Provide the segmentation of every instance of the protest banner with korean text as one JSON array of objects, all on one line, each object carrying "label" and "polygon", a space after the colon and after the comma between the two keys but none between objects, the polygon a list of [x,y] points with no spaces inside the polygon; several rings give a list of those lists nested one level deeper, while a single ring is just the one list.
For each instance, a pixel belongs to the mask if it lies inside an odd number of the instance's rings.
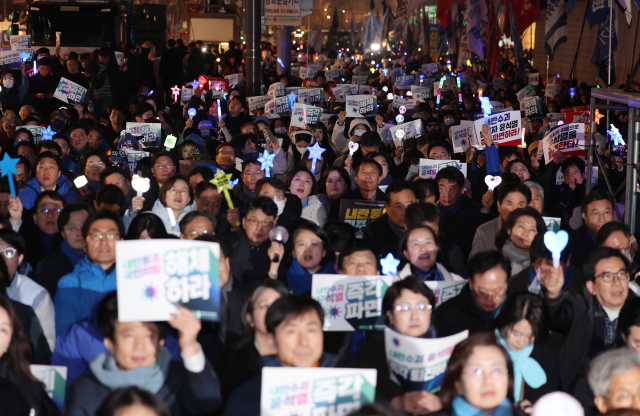
[{"label": "protest banner with korean text", "polygon": [[352,225],[356,230],[356,238],[363,238],[363,234],[364,230],[368,224],[385,213],[385,201],[371,201],[348,199],[342,199],[340,204],[339,219],[342,222]]},{"label": "protest banner with korean text", "polygon": [[346,97],[346,104],[345,106],[347,117],[363,118],[367,116],[372,116],[377,114],[377,99],[375,96],[367,95],[352,95]]},{"label": "protest banner with korean text", "polygon": [[419,101],[424,102],[429,99],[433,97],[432,91],[431,88],[427,87],[412,85],[411,88],[411,93],[413,98]]},{"label": "protest banner with korean text", "polygon": [[320,121],[320,118],[323,112],[322,108],[318,107],[311,106],[298,103],[295,103],[293,107],[293,112],[290,125],[293,126],[302,128],[306,126],[315,129]]},{"label": "protest banner with korean text", "polygon": [[[522,144],[521,122],[520,111],[503,111],[488,116],[488,123],[491,128],[492,138],[494,143],[499,146],[520,145]],[[474,122],[477,140],[480,145],[487,145],[481,135],[482,127],[484,123],[484,118],[482,114],[479,114]]]},{"label": "protest banner with korean text", "polygon": [[269,95],[273,97],[282,97],[285,95],[286,91],[286,84],[285,84],[281,82],[278,82],[271,84],[268,90],[267,95]]},{"label": "protest banner with korean text", "polygon": [[420,136],[424,134],[424,129],[421,120],[414,120],[410,122],[390,127],[389,131],[395,143],[397,138],[402,142],[407,139],[416,137]]},{"label": "protest banner with korean text", "polygon": [[28,130],[32,133],[34,140],[34,144],[37,144],[36,145],[42,140],[43,136],[42,129],[44,129],[40,126],[26,125],[25,126],[21,126],[17,129],[24,129]]},{"label": "protest banner with korean text", "polygon": [[275,98],[271,96],[255,96],[253,97],[248,97],[249,111],[255,115],[259,110],[264,110],[266,103],[267,103]]},{"label": "protest banner with korean text", "polygon": [[142,137],[138,140],[146,147],[151,148],[159,148],[161,145],[162,136],[161,138],[162,130],[161,123],[138,123],[126,122],[126,131],[137,138]]},{"label": "protest banner with korean text", "polygon": [[525,97],[523,101],[525,105],[520,107],[524,109],[525,116],[530,120],[538,120],[543,118],[542,105],[539,97],[533,96],[535,97]]},{"label": "protest banner with korean text", "polygon": [[435,179],[437,172],[447,167],[452,166],[460,170],[463,174],[466,179],[467,175],[467,163],[462,163],[456,160],[441,160],[425,159],[421,158],[419,166],[419,174],[420,178],[429,179]]},{"label": "protest banner with korean text", "polygon": [[453,140],[453,149],[454,153],[461,153],[465,152],[468,147],[473,146],[478,148],[480,147],[477,141],[474,124],[472,121],[462,120],[460,126],[451,126],[451,133]]},{"label": "protest banner with korean text", "polygon": [[347,85],[339,85],[341,86],[336,86],[331,88],[331,92],[335,97],[336,101],[340,103],[344,103],[346,100],[346,96],[351,95],[352,95],[352,91],[351,88]]},{"label": "protest banner with korean text", "polygon": [[310,89],[298,90],[297,101],[302,104],[312,104],[321,103],[324,98],[324,90],[321,88],[312,88]]},{"label": "protest banner with korean text", "polygon": [[544,217],[543,215],[543,219],[547,228],[547,230],[556,232],[560,231],[561,227],[561,218],[557,217]]},{"label": "protest banner with korean text", "polygon": [[73,106],[74,105],[78,104],[82,105],[87,91],[87,89],[63,77],[62,77],[53,95],[53,97]]},{"label": "protest banner with korean text", "polygon": [[571,123],[557,126],[548,131],[545,135],[542,141],[545,160],[545,164],[549,164],[555,151],[561,151],[566,155],[577,155],[584,154],[585,146],[585,127],[583,123]]},{"label": "protest banner with korean text", "polygon": [[270,119],[279,118],[283,116],[287,116],[291,114],[291,110],[288,97],[282,96],[271,100],[265,104],[265,116]]}]

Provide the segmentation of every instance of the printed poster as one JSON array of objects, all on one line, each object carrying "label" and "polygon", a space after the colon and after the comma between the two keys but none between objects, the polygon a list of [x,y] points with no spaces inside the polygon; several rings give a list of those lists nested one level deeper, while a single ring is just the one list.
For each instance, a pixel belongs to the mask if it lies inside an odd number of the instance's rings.
[{"label": "printed poster", "polygon": [[424,102],[433,97],[432,91],[431,89],[427,87],[411,85],[411,94],[413,98],[419,101]]},{"label": "printed poster", "polygon": [[188,104],[194,94],[194,89],[190,86],[188,87],[182,87],[181,90],[180,101],[182,105]]},{"label": "printed poster", "polygon": [[53,95],[53,97],[58,99],[68,104],[73,105],[79,104],[82,105],[87,91],[87,89],[63,77],[62,77]]},{"label": "printed poster", "polygon": [[525,97],[523,101],[525,105],[520,107],[524,109],[525,116],[530,120],[538,120],[543,118],[542,105],[539,97],[534,96],[534,97]]},{"label": "printed poster", "polygon": [[148,322],[170,320],[178,305],[191,309],[197,318],[209,321],[218,321],[220,304],[219,258],[220,246],[216,243],[195,241],[189,240],[158,239],[143,241],[117,241],[116,246],[116,265],[118,296],[118,319],[123,322],[141,321]]},{"label": "printed poster", "polygon": [[[522,136],[520,111],[505,111],[493,114],[488,117],[488,121],[491,128],[492,138],[494,142],[497,146],[522,145]],[[481,135],[482,127],[484,123],[484,118],[482,114],[479,114],[474,122],[477,140],[482,145],[487,145]]]},{"label": "printed poster", "polygon": [[312,88],[308,89],[298,90],[297,101],[302,104],[311,104],[322,103],[324,96],[324,90],[321,88]]},{"label": "printed poster", "polygon": [[43,133],[42,132],[43,128],[41,126],[25,125],[26,126],[21,126],[17,128],[17,130],[21,129],[25,129],[30,131],[32,133],[34,140],[34,144],[37,144],[36,145],[41,141],[43,137]]},{"label": "printed poster", "polygon": [[347,85],[340,85],[342,86],[337,86],[330,89],[332,93],[335,97],[337,102],[344,103],[346,100],[346,96],[351,95],[351,88]]},{"label": "printed poster", "polygon": [[368,76],[364,75],[364,76],[353,75],[352,78],[351,82],[354,84],[359,85],[367,85],[368,83]]},{"label": "printed poster", "polygon": [[453,149],[454,153],[464,153],[468,147],[472,146],[478,148],[480,147],[477,141],[475,132],[475,128],[472,121],[461,121],[461,125],[457,126],[451,126],[451,132],[453,140]]},{"label": "printed poster", "polygon": [[324,113],[321,115],[320,122],[322,123],[326,126],[328,126],[329,120],[333,114]]},{"label": "printed poster", "polygon": [[141,141],[145,147],[156,148],[161,147],[162,133],[162,128],[160,123],[138,123],[126,122],[126,131],[130,133]]},{"label": "printed poster", "polygon": [[363,118],[367,116],[372,116],[377,114],[377,99],[375,96],[367,95],[352,95],[346,97],[346,104],[345,108],[347,117]]},{"label": "printed poster", "polygon": [[10,41],[11,50],[17,50],[14,48],[30,48],[31,46],[31,36],[29,35],[12,35],[8,37]]},{"label": "printed poster", "polygon": [[244,86],[244,78],[242,73],[235,73],[237,74],[233,74],[224,76],[225,79],[229,80],[229,87],[231,88]]},{"label": "printed poster", "polygon": [[412,85],[416,85],[417,83],[415,74],[406,74],[396,77],[395,80],[396,88],[399,90],[409,90]]},{"label": "printed poster", "polygon": [[377,377],[377,370],[373,369],[270,367],[263,367],[262,374],[260,416],[296,416],[345,415],[358,410],[364,405],[374,403]]},{"label": "printed poster", "polygon": [[282,96],[271,100],[265,104],[265,116],[270,119],[279,118],[283,116],[290,116],[291,110],[288,97]]},{"label": "printed poster", "polygon": [[295,1],[285,2],[274,0],[264,0],[264,14],[263,16],[265,25],[286,26],[301,26],[301,1]]},{"label": "printed poster", "polygon": [[539,73],[532,73],[528,74],[528,80],[529,84],[531,84],[535,86],[537,86],[539,85],[540,77]]},{"label": "printed poster", "polygon": [[553,153],[560,151],[566,155],[577,155],[584,154],[585,146],[585,125],[582,123],[572,123],[556,126],[547,132],[542,140],[545,163],[549,164],[552,158]]},{"label": "printed poster", "polygon": [[547,230],[557,232],[561,229],[561,218],[555,217],[547,217],[543,216],[543,219],[547,228]]},{"label": "printed poster", "polygon": [[44,384],[45,391],[54,402],[60,411],[62,412],[65,400],[67,376],[67,366],[60,366],[42,365],[30,364],[30,370],[33,375]]},{"label": "printed poster", "polygon": [[420,178],[429,179],[435,179],[438,172],[446,167],[452,166],[460,170],[463,174],[466,179],[467,177],[467,163],[462,163],[456,160],[443,160],[425,159],[421,158],[419,166],[419,174]]},{"label": "printed poster", "polygon": [[303,80],[308,79],[315,79],[317,76],[317,71],[315,68],[307,67],[301,67],[300,70],[300,76],[299,78]]},{"label": "printed poster", "polygon": [[337,69],[332,69],[324,72],[325,78],[328,82],[333,82],[340,79],[340,71]]},{"label": "printed poster", "polygon": [[270,96],[256,96],[252,97],[248,97],[249,112],[256,114],[260,110],[264,110],[265,104],[274,99],[274,97]]},{"label": "printed poster", "polygon": [[311,297],[321,304],[325,311],[324,331],[348,331],[371,330],[382,330],[385,326],[382,310],[382,301],[388,287],[392,284],[393,278],[389,276],[362,276],[313,274]]},{"label": "printed poster", "polygon": [[293,112],[290,125],[302,128],[306,126],[315,129],[320,121],[320,118],[323,112],[322,108],[296,103],[295,103],[293,107]]},{"label": "printed poster", "polygon": [[526,85],[525,87],[516,93],[516,96],[520,104],[520,108],[524,108],[524,99],[528,97],[533,97],[537,95],[537,91],[535,89],[532,85]]},{"label": "printed poster", "polygon": [[357,95],[359,90],[359,85],[355,84],[337,84],[337,87],[346,86],[348,86],[350,89],[350,94],[353,95]]},{"label": "printed poster", "polygon": [[268,90],[267,95],[269,95],[273,97],[282,97],[285,95],[286,89],[286,84],[285,84],[281,82],[278,82],[271,84]]},{"label": "printed poster", "polygon": [[356,228],[356,238],[362,239],[364,230],[368,224],[385,213],[385,201],[371,201],[347,199],[341,199],[339,219],[342,222],[348,223]]},{"label": "printed poster", "polygon": [[455,280],[447,280],[445,281],[425,281],[425,284],[431,289],[435,296],[436,300],[436,307],[448,300],[458,295],[461,291],[464,286],[467,282],[466,280],[461,281]]},{"label": "printed poster", "polygon": [[429,75],[436,73],[440,70],[438,63],[429,63],[427,64],[422,64],[421,69],[423,74],[428,76]]},{"label": "printed poster", "polygon": [[469,334],[468,330],[448,337],[431,339],[419,338],[403,335],[389,328],[385,328],[385,350],[391,379],[399,384],[406,391],[415,391],[424,390],[434,394],[439,391],[449,359],[456,345],[467,338]]},{"label": "printed poster", "polygon": [[409,122],[397,125],[390,128],[389,131],[395,143],[397,138],[403,141],[408,138],[412,138],[417,137],[424,134],[424,129],[422,123],[420,119]]},{"label": "printed poster", "polygon": [[14,64],[19,64],[22,62],[21,57],[21,53],[23,52],[17,51],[3,51],[1,52],[0,53],[0,66],[6,66]]}]

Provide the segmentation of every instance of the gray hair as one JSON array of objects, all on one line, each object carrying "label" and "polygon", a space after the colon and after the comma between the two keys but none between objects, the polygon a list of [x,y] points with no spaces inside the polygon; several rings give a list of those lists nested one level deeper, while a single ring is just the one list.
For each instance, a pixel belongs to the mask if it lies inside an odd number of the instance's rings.
[{"label": "gray hair", "polygon": [[610,390],[610,379],[614,376],[625,372],[635,367],[640,368],[640,356],[635,352],[627,348],[620,348],[602,353],[592,360],[589,371],[588,380],[590,386],[595,396],[607,396]]},{"label": "gray hair", "polygon": [[13,121],[16,123],[16,127],[22,125],[22,122],[20,118],[12,114],[11,114],[4,116],[2,119],[2,123],[3,129],[9,121]]},{"label": "gray hair", "polygon": [[31,113],[35,113],[36,111],[34,107],[30,105],[23,105],[20,109],[20,111],[19,112],[23,110],[23,109],[32,111],[31,112]]},{"label": "gray hair", "polygon": [[534,188],[538,190],[544,200],[544,190],[542,186],[536,182],[535,182],[531,180],[527,180],[523,182],[521,182],[529,188]]}]

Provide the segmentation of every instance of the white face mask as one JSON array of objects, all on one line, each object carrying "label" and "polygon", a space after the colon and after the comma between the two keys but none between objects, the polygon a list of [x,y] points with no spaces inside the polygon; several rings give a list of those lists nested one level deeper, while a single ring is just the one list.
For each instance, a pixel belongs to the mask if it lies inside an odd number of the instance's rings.
[{"label": "white face mask", "polygon": [[275,133],[281,134],[285,134],[287,130],[285,127],[280,127],[275,129]]},{"label": "white face mask", "polygon": [[366,131],[367,130],[361,129],[356,129],[358,130],[354,130],[353,134],[355,135],[353,136],[357,136],[359,137],[363,135]]},{"label": "white face mask", "polygon": [[286,203],[284,200],[285,199],[281,199],[277,196],[274,196],[273,199],[278,209],[278,213],[277,214],[278,216],[281,215],[284,210]]},{"label": "white face mask", "polygon": [[455,120],[451,118],[447,118],[445,121],[445,125],[448,126],[452,125],[455,121]]},{"label": "white face mask", "polygon": [[296,146],[298,151],[301,155],[305,153],[307,151],[307,147],[306,145],[304,146]]},{"label": "white face mask", "polygon": [[14,85],[14,79],[4,79],[3,81],[3,85],[4,87],[9,89],[13,87]]}]

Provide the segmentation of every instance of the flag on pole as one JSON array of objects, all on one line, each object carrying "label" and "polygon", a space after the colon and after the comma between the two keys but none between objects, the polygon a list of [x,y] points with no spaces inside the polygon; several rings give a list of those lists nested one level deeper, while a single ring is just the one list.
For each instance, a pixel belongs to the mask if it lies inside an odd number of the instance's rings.
[{"label": "flag on pole", "polygon": [[547,0],[547,12],[545,28],[545,48],[551,62],[553,60],[556,49],[563,43],[567,42],[567,7],[564,0]]},{"label": "flag on pole", "polygon": [[[609,15],[608,15],[604,22],[600,23],[598,27],[598,35],[593,56],[592,55],[591,63],[598,65],[598,72],[605,85],[610,86],[615,84],[615,70],[613,56],[609,57]],[[617,36],[618,28],[617,9],[612,7],[613,16],[613,20],[611,42],[611,52],[616,51],[618,43]],[[611,81],[609,84],[609,68],[611,68]]]},{"label": "flag on pole", "polygon": [[467,40],[468,49],[482,60],[484,59],[481,35],[478,25],[480,23],[487,13],[487,6],[485,0],[471,0],[467,6],[466,18]]},{"label": "flag on pole", "polygon": [[443,28],[447,28],[450,24],[450,11],[449,9],[452,4],[455,3],[455,0],[438,0],[437,6],[436,17],[440,22]]},{"label": "flag on pole", "polygon": [[617,5],[624,14],[628,27],[631,27],[632,17],[631,5],[630,0],[616,0]]},{"label": "flag on pole", "polygon": [[518,68],[519,75],[523,78],[526,74],[523,56],[523,47],[520,32],[517,21],[516,16],[515,8],[512,2],[510,9],[510,19],[511,37],[514,44],[514,54]]},{"label": "flag on pole", "polygon": [[[577,1],[578,0],[568,0],[568,13],[571,13]],[[635,0],[637,1],[639,0]]]},{"label": "flag on pole", "polygon": [[597,24],[602,24],[606,19],[608,23],[608,18],[609,12],[609,0],[602,0],[600,1],[593,1],[589,2],[589,8],[587,12],[587,19],[589,22],[590,28]]}]

